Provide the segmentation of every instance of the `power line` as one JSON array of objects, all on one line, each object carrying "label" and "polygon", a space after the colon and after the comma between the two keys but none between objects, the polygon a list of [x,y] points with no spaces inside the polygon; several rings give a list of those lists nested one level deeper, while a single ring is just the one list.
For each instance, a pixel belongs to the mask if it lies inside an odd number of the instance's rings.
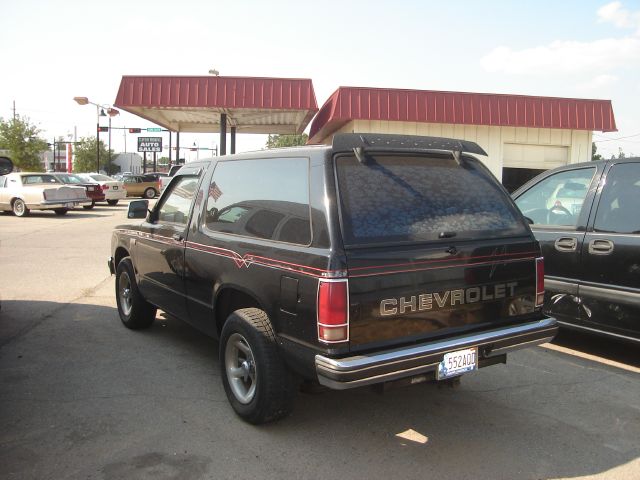
[{"label": "power line", "polygon": [[596,140],[593,142],[598,142],[598,143],[602,142],[615,141],[622,140],[635,137],[640,136],[640,132],[636,134],[630,135],[622,137],[608,139],[602,140]]}]

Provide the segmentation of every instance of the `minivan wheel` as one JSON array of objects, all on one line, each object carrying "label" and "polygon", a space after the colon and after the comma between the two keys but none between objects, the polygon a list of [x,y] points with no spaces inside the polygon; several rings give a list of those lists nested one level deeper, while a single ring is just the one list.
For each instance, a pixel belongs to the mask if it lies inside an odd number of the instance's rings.
[{"label": "minivan wheel", "polygon": [[113,206],[117,205],[118,203],[118,199],[114,200],[107,200],[108,205]]},{"label": "minivan wheel", "polygon": [[144,192],[143,196],[145,197],[143,198],[151,199],[155,198],[156,194],[156,193],[155,189],[151,188],[147,188]]},{"label": "minivan wheel", "polygon": [[118,312],[122,322],[127,328],[134,329],[140,329],[149,328],[155,319],[157,309],[143,298],[138,289],[132,263],[130,257],[125,257],[119,263],[116,270],[116,278],[115,282],[116,298]]},{"label": "minivan wheel", "polygon": [[15,216],[22,217],[28,215],[30,211],[26,206],[26,205],[22,199],[15,199],[12,206],[12,209]]},{"label": "minivan wheel", "polygon": [[256,308],[248,308],[235,311],[227,319],[222,330],[219,355],[223,383],[227,397],[236,414],[249,423],[258,424],[276,420],[287,416],[292,410],[294,393],[292,376],[279,353],[273,328],[265,312]]}]

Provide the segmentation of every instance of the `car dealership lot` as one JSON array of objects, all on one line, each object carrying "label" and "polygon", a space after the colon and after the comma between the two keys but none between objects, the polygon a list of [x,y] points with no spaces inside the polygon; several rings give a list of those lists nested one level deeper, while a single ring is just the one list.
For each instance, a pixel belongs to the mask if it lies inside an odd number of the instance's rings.
[{"label": "car dealership lot", "polygon": [[506,365],[494,366],[464,377],[460,388],[452,389],[425,384],[379,394],[366,390],[299,395],[292,416],[278,423],[255,428],[237,419],[227,402],[220,380],[216,343],[185,324],[161,314],[149,331],[133,332],[122,327],[116,311],[113,284],[106,265],[112,226],[126,222],[126,201],[113,208],[100,203],[91,211],[77,209],[60,218],[51,212],[34,212],[26,219],[0,214],[0,478],[196,479],[203,478],[316,478],[333,475],[348,478],[412,478],[493,479],[588,478],[627,479],[640,478],[640,354],[628,345],[563,334],[562,343],[513,353]]}]

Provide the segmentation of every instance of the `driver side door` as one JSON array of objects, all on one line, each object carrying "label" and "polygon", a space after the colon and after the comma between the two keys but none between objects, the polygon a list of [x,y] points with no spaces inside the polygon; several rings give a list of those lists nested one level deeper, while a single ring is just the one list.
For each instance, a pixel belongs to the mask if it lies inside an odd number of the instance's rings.
[{"label": "driver side door", "polygon": [[522,188],[514,200],[526,218],[533,222],[530,226],[541,247],[545,263],[545,312],[560,319],[575,322],[579,317],[578,287],[582,272],[581,263],[582,247],[593,200],[601,174],[600,167],[587,165],[576,168],[568,167],[559,171],[553,171]]}]

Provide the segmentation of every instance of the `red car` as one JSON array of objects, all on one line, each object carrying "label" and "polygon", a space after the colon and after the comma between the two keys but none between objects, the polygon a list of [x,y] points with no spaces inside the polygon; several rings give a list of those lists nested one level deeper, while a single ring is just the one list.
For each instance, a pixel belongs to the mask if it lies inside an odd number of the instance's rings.
[{"label": "red car", "polygon": [[92,209],[95,205],[95,203],[105,201],[105,194],[99,184],[94,182],[88,182],[77,175],[65,173],[54,173],[55,177],[63,183],[78,186],[84,186],[86,190],[86,194],[89,199],[91,199],[91,204],[83,205],[83,209]]}]

